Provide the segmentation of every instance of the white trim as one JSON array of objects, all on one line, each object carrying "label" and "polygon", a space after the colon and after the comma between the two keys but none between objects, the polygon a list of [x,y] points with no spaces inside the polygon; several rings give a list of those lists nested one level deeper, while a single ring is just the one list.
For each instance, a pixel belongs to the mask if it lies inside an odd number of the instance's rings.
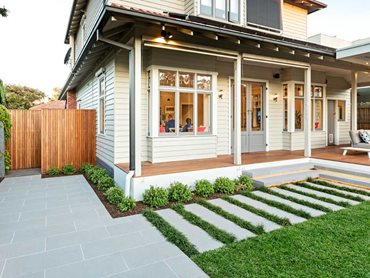
[{"label": "white trim", "polygon": [[312,88],[311,77],[311,67],[309,67],[309,68],[305,70],[304,77],[305,81],[304,88],[304,110],[305,108],[304,115],[304,122],[305,146],[304,153],[305,157],[310,157],[311,155],[312,142],[311,141],[311,135],[312,127],[311,122],[312,118],[311,101]]},{"label": "white trim", "polygon": [[[98,135],[104,136],[106,133],[106,78],[105,73],[103,73],[97,78],[98,82]],[[104,128],[102,132],[101,128],[101,113],[100,102],[103,97],[104,101],[104,116],[103,114],[104,120]],[[104,94],[105,95],[101,96],[101,81],[103,82]]]},{"label": "white trim", "polygon": [[141,133],[142,125],[142,42],[141,38],[134,38],[134,58],[133,56],[134,62],[134,66],[135,100],[135,113],[134,111],[135,117],[135,130],[129,132],[135,132],[135,176],[141,176],[141,153],[142,145],[141,147],[142,141]]}]

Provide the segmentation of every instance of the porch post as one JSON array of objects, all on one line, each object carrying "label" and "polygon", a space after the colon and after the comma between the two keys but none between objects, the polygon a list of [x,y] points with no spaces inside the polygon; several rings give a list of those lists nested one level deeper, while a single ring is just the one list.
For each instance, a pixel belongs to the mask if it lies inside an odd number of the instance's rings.
[{"label": "porch post", "polygon": [[352,73],[352,77],[351,96],[351,130],[355,131],[356,129],[357,131],[357,85],[358,73],[354,71]]},{"label": "porch post", "polygon": [[241,158],[241,89],[242,67],[242,56],[238,54],[238,56],[234,63],[234,164],[240,165],[242,163]]},{"label": "porch post", "polygon": [[310,157],[311,155],[311,131],[312,127],[311,120],[312,117],[311,112],[312,114],[311,107],[311,67],[309,67],[305,70],[304,79],[305,82],[304,87],[305,91],[304,98],[304,126],[305,146],[304,153],[305,157]]}]

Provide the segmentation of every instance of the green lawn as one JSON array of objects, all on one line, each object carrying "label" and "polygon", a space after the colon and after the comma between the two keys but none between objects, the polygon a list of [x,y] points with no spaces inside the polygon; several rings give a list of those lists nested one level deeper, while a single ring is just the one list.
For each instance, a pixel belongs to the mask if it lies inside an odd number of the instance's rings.
[{"label": "green lawn", "polygon": [[207,273],[212,277],[337,277],[370,277],[370,202],[364,202],[363,204],[345,209],[338,212],[332,212],[318,218],[314,218],[300,224],[283,228],[279,230],[236,243],[230,244],[220,249],[193,256],[193,260]]}]

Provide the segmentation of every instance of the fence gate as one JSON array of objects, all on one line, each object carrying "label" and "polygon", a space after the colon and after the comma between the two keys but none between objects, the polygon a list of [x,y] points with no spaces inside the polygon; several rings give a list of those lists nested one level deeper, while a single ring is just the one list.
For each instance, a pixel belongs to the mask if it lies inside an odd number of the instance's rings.
[{"label": "fence gate", "polygon": [[95,110],[41,110],[37,111],[27,110],[10,110],[12,124],[11,133],[11,137],[7,145],[7,149],[11,157],[11,166],[12,170],[31,168],[41,168],[41,172],[45,173],[52,167],[62,168],[65,164],[71,164],[78,168],[85,162],[96,164],[96,114]]}]

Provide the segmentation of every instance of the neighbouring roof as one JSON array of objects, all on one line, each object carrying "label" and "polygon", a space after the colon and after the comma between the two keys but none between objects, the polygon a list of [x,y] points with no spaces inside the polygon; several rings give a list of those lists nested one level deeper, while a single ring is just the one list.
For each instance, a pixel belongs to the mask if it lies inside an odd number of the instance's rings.
[{"label": "neighbouring roof", "polygon": [[284,0],[284,2],[290,3],[290,4],[301,7],[307,10],[308,12],[308,14],[310,14],[319,10],[323,9],[327,7],[327,5],[319,1],[313,0]]},{"label": "neighbouring roof", "polygon": [[57,101],[53,101],[38,105],[30,108],[30,110],[38,110],[55,109],[65,109],[66,100],[57,100]]}]

